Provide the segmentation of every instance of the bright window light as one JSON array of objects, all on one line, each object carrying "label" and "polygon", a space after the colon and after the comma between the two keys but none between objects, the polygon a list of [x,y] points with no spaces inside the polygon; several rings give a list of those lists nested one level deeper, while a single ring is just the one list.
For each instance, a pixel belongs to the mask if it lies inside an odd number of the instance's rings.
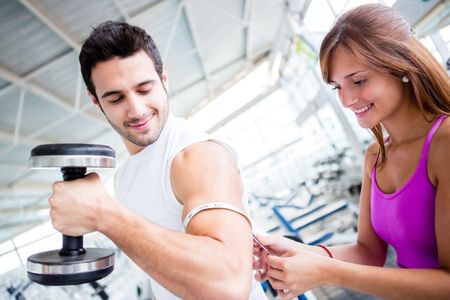
[{"label": "bright window light", "polygon": [[14,249],[14,246],[11,240],[9,240],[1,244],[0,245],[0,255],[1,255]]},{"label": "bright window light", "polygon": [[266,89],[269,81],[268,63],[266,62],[258,66],[245,77],[241,80],[237,82],[231,87],[216,98],[189,119],[194,124],[200,128],[207,130],[223,118],[229,115],[252,100],[264,90]]},{"label": "bright window light", "polygon": [[21,234],[17,236],[13,239],[16,246],[20,247],[34,241],[36,241],[44,237],[50,235],[48,234],[56,233],[56,231],[52,226],[50,220],[42,225],[36,227]]},{"label": "bright window light", "polygon": [[6,254],[0,256],[0,275],[17,268],[21,266],[21,264],[18,256],[16,251],[13,251]]}]

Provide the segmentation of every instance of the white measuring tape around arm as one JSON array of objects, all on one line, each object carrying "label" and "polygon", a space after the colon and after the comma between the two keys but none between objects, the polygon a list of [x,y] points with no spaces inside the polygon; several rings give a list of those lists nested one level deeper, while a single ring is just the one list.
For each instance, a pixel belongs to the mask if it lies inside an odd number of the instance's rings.
[{"label": "white measuring tape around arm", "polygon": [[205,203],[198,206],[191,210],[186,216],[183,221],[183,227],[184,231],[185,231],[189,223],[195,215],[204,210],[213,209],[224,209],[235,212],[245,217],[246,219],[249,223],[252,228],[252,223],[249,217],[241,210],[235,206],[229,203],[225,202],[211,202],[209,203]]},{"label": "white measuring tape around arm", "polygon": [[224,202],[211,202],[209,203],[201,204],[190,211],[184,219],[183,222],[183,229],[185,232],[189,223],[195,215],[204,210],[213,209],[224,209],[235,212],[241,215],[246,218],[250,225],[252,229],[252,237],[255,242],[264,250],[269,254],[271,254],[269,250],[265,246],[260,243],[256,237],[255,233],[253,233],[253,228],[251,220],[244,212],[235,206],[231,204]]}]

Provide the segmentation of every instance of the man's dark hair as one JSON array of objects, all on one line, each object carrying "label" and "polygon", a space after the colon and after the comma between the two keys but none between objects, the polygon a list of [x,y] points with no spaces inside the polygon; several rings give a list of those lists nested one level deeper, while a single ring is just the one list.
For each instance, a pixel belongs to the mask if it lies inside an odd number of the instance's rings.
[{"label": "man's dark hair", "polygon": [[91,74],[92,70],[97,63],[106,61],[115,57],[119,57],[124,58],[132,55],[141,50],[145,51],[153,61],[158,76],[162,79],[162,61],[158,50],[153,40],[143,29],[124,22],[107,21],[94,28],[90,35],[82,46],[79,58],[83,79],[90,93],[98,99],[95,91],[95,87],[91,79]]}]

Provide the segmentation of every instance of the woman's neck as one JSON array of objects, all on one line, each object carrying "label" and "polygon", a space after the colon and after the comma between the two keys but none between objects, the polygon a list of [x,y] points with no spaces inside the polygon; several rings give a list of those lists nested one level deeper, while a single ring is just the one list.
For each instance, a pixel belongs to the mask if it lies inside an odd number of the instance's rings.
[{"label": "woman's neck", "polygon": [[425,116],[420,109],[414,105],[410,105],[397,112],[392,116],[382,122],[383,127],[385,128],[389,135],[391,144],[396,145],[415,140],[424,136],[427,134],[436,116],[426,111]]}]

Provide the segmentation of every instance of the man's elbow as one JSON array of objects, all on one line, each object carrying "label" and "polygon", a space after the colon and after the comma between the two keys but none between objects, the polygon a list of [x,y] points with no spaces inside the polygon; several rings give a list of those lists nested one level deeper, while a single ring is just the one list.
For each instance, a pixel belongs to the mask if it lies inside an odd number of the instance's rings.
[{"label": "man's elbow", "polygon": [[245,300],[249,299],[250,292],[251,286],[251,280],[247,284],[247,280],[226,280],[224,281],[216,282],[216,284],[211,285],[209,291],[205,290],[204,299],[228,299]]},{"label": "man's elbow", "polygon": [[210,294],[204,296],[211,299],[248,299],[250,294],[252,282],[252,272],[251,268],[245,268],[235,266],[224,271],[221,277],[214,280],[210,281],[208,285]]}]

